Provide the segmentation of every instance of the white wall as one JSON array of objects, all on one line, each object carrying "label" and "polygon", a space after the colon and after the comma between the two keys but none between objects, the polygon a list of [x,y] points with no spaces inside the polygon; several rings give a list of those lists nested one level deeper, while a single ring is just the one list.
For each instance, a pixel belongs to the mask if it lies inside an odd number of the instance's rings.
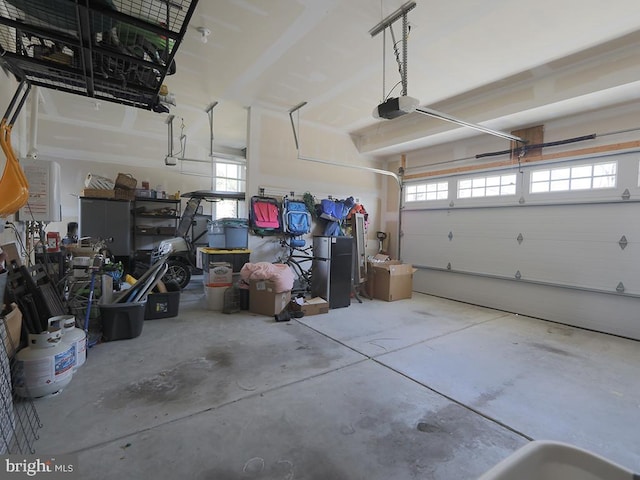
[{"label": "white wall", "polygon": [[[259,188],[264,187],[267,196],[270,192],[286,194],[292,190],[297,196],[308,192],[314,195],[317,202],[330,195],[339,200],[352,196],[364,206],[369,215],[369,225],[367,233],[367,253],[377,251],[376,231],[380,229],[380,213],[383,209],[381,196],[382,182],[380,175],[366,171],[339,166],[321,164],[298,159],[290,120],[287,112],[269,110],[261,107],[251,107],[249,114],[249,127],[247,157],[247,198],[259,194]],[[380,168],[379,164],[358,153],[349,136],[343,133],[317,127],[301,122],[298,134],[301,155],[342,164]],[[252,251],[251,261],[273,261],[281,251],[277,240],[268,237],[262,238],[251,236],[249,246]],[[314,233],[319,234],[321,229],[319,224]]]},{"label": "white wall", "polygon": [[[292,190],[297,194],[312,193],[318,201],[330,195],[340,199],[352,196],[364,206],[369,214],[367,252],[372,253],[377,250],[376,231],[381,229],[381,216],[383,198],[380,194],[383,183],[379,175],[365,171],[298,160],[289,118],[287,112],[274,111],[259,107],[251,107],[248,125],[247,198],[259,194],[259,187],[265,187],[267,191],[287,193]],[[185,162],[182,166],[166,167],[163,163],[163,158],[159,157],[157,167],[142,167],[135,164],[120,164],[102,161],[48,157],[39,158],[57,161],[61,165],[62,221],[47,225],[47,231],[59,231],[64,236],[67,222],[78,220],[78,196],[83,188],[86,176],[90,173],[114,179],[119,172],[132,174],[139,182],[149,181],[152,189],[159,184],[163,185],[168,193],[211,189],[211,182],[206,165]],[[340,132],[315,127],[301,122],[299,134],[302,155],[338,163],[380,168],[380,164],[359,154],[349,136]],[[262,239],[251,235],[249,247],[252,251],[252,261],[273,261],[281,251],[280,245],[271,238]],[[18,155],[24,155],[27,147],[26,136],[26,115],[22,114],[22,124],[17,125],[14,131]],[[16,82],[2,81],[0,85],[0,105],[6,105],[15,91]],[[12,241],[13,233],[0,233],[0,242]],[[183,172],[198,173],[202,176],[180,174],[181,168]],[[96,152],[103,160],[105,151]],[[205,213],[210,213],[210,207],[205,204]],[[321,233],[316,229],[313,233]]]},{"label": "white wall", "polygon": [[[261,186],[276,195],[294,191],[297,195],[309,191],[320,201],[328,195],[341,199],[352,196],[364,205],[369,215],[368,250],[371,254],[378,248],[375,233],[380,227],[379,213],[382,209],[380,191],[382,183],[379,176],[365,171],[335,166],[324,165],[298,160],[288,114],[255,107],[251,109],[247,161],[247,198],[258,194]],[[77,197],[84,186],[84,181],[88,173],[99,175],[114,179],[119,172],[132,174],[139,182],[149,181],[152,189],[159,184],[164,185],[168,193],[212,189],[206,165],[186,162],[181,166],[165,167],[159,157],[157,168],[152,168],[101,162],[57,159],[61,166],[62,176],[62,222],[50,224],[46,230],[66,232],[66,222],[77,221],[78,213]],[[302,125],[303,151],[306,155],[339,163],[380,167],[357,153],[349,136],[338,132],[315,128],[309,125]],[[251,261],[274,261],[282,251],[278,241],[271,237],[261,238],[250,234],[249,247],[252,251]],[[322,226],[318,224],[312,233],[321,234]],[[186,173],[200,172],[202,176],[180,174],[181,170]],[[210,213],[210,206],[204,203],[205,213]]]}]

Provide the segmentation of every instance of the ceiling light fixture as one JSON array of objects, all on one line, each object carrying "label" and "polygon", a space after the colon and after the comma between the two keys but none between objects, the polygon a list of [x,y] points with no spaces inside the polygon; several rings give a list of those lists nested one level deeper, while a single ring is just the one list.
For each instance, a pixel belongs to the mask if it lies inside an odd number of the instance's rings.
[{"label": "ceiling light fixture", "polygon": [[211,34],[211,30],[205,27],[197,27],[197,31],[201,34],[201,42],[206,44],[208,42],[208,38]]},{"label": "ceiling light fixture", "polygon": [[[419,106],[419,101],[407,95],[407,46],[408,28],[407,13],[416,6],[416,1],[408,1],[368,31],[373,38],[381,32],[385,32],[388,26],[395,46],[397,42],[391,25],[402,18],[402,60],[397,55],[397,60],[400,68],[402,89],[401,97],[387,97],[375,108],[372,115],[376,118],[393,119],[411,112],[415,112],[495,136],[524,144],[526,141],[519,137],[512,134],[462,120],[447,114],[428,108]],[[387,94],[384,90],[384,49],[383,52],[383,96]],[[383,40],[383,49],[385,48],[386,36]]]}]

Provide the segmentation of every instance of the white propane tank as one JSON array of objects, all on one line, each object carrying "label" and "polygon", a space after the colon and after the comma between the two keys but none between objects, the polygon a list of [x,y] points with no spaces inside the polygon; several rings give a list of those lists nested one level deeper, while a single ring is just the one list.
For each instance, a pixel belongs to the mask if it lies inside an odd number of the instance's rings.
[{"label": "white propane tank", "polygon": [[87,341],[85,332],[81,329],[76,327],[76,319],[74,315],[61,315],[49,318],[48,322],[50,327],[59,328],[62,332],[62,342],[73,346],[75,350],[76,363],[73,368],[74,372],[85,363],[87,351]]},{"label": "white propane tank", "polygon": [[58,392],[68,385],[72,378],[75,361],[75,350],[72,346],[62,342],[62,333],[60,329],[53,331],[48,331],[38,334],[28,334],[28,347],[21,350],[16,354],[17,364],[17,373],[15,381],[15,392],[22,397],[26,398],[31,397],[37,398]]}]

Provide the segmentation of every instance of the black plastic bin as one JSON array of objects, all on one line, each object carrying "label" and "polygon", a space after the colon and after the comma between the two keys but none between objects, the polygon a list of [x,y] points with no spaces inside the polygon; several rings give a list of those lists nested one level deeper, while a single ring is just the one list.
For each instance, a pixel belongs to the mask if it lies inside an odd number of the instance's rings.
[{"label": "black plastic bin", "polygon": [[147,297],[144,319],[149,320],[174,317],[178,315],[180,298],[180,291],[170,291],[165,293],[150,293]]},{"label": "black plastic bin", "polygon": [[133,302],[129,303],[119,303],[100,305],[100,311],[102,327],[102,336],[104,341],[110,341],[137,338],[141,333],[144,324],[145,302]]}]

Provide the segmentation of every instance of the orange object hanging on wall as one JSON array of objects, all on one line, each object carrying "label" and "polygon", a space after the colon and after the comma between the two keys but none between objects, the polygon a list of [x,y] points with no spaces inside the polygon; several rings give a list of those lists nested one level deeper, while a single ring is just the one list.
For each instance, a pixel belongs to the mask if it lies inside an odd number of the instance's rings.
[{"label": "orange object hanging on wall", "polygon": [[5,217],[16,212],[27,203],[29,196],[29,188],[27,180],[21,167],[11,147],[10,140],[10,133],[11,127],[7,126],[3,118],[0,128],[0,143],[5,154],[6,158],[6,162],[4,171],[0,180],[0,217]]},{"label": "orange object hanging on wall", "polygon": [[[5,114],[0,123],[0,145],[6,157],[6,162],[3,174],[0,180],[0,217],[5,217],[15,213],[26,204],[29,198],[29,185],[23,170],[20,165],[11,145],[11,130],[19,112],[23,105],[30,90],[30,84],[22,82],[19,86]],[[18,104],[17,108],[10,121],[9,118],[10,114],[16,104],[19,94],[26,84],[26,88]]]}]

